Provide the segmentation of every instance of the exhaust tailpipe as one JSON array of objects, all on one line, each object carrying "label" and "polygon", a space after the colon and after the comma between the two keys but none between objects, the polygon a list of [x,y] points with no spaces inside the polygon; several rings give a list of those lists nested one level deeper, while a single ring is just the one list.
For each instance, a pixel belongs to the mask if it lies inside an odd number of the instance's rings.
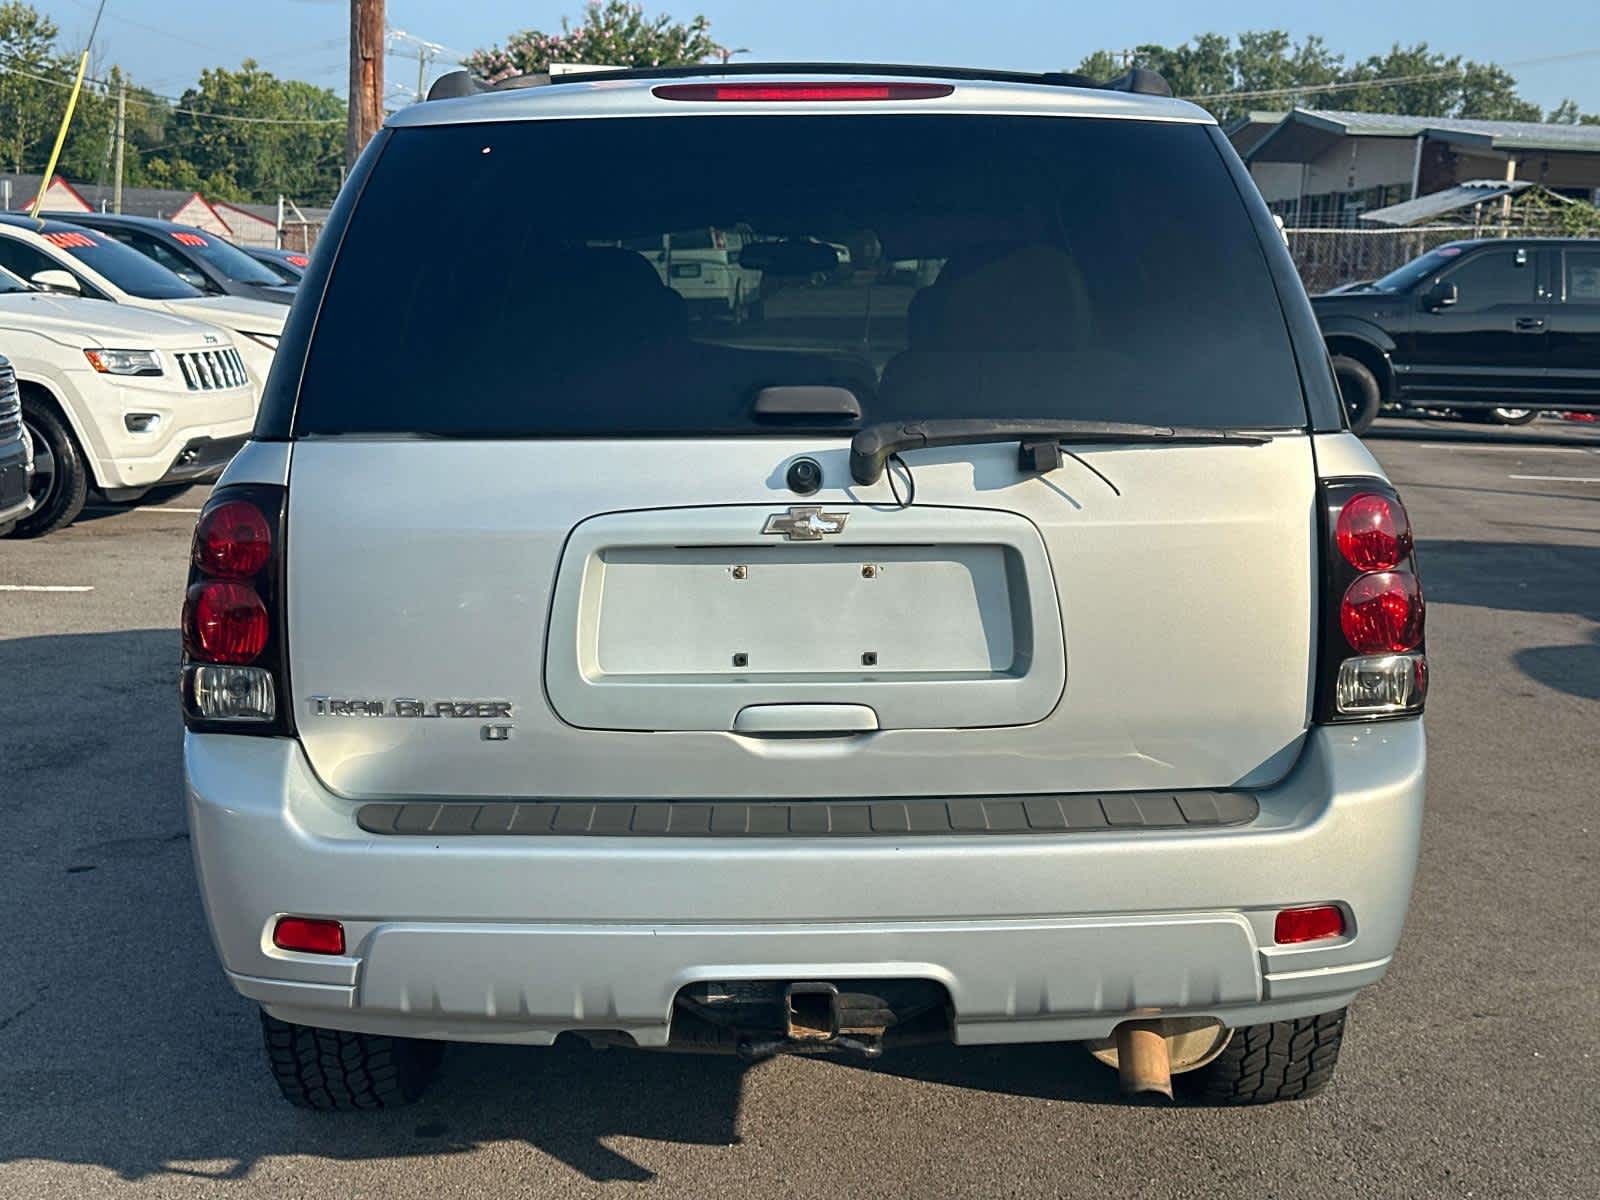
[{"label": "exhaust tailpipe", "polygon": [[1159,1021],[1128,1021],[1117,1026],[1114,1032],[1119,1076],[1123,1094],[1128,1096],[1159,1095],[1169,1100],[1173,1098],[1171,1062],[1168,1043]]}]

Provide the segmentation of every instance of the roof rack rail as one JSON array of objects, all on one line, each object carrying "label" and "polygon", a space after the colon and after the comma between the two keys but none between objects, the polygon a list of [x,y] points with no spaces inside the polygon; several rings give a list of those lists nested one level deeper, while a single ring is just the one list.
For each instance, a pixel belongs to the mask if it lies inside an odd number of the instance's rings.
[{"label": "roof rack rail", "polygon": [[678,67],[656,67],[597,70],[553,76],[547,73],[530,73],[488,83],[461,69],[436,79],[426,96],[428,101],[564,83],[640,79],[667,79],[695,77],[788,74],[855,74],[885,76],[909,76],[1110,90],[1145,95],[1171,97],[1171,87],[1158,72],[1145,68],[1134,68],[1109,81],[1097,81],[1085,75],[1063,72],[1034,73],[1000,70],[884,64],[830,63],[748,63],[731,64],[702,64]]}]

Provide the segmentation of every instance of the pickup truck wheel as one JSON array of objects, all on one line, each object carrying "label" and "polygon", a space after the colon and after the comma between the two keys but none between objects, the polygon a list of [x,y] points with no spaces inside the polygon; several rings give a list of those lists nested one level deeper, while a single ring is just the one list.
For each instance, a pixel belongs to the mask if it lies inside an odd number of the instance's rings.
[{"label": "pickup truck wheel", "polygon": [[1511,426],[1517,426],[1529,424],[1536,419],[1539,414],[1538,410],[1509,407],[1497,407],[1490,410],[1488,415],[1494,423]]},{"label": "pickup truck wheel", "polygon": [[1381,388],[1372,371],[1356,359],[1336,354],[1331,360],[1348,415],[1351,431],[1361,436],[1369,429],[1378,414],[1381,403]]},{"label": "pickup truck wheel", "polygon": [[34,446],[35,472],[30,484],[30,492],[35,502],[34,510],[16,523],[10,536],[21,538],[35,538],[45,536],[70,524],[81,513],[86,501],[89,483],[87,464],[69,427],[52,409],[25,395],[23,401],[23,420]]},{"label": "pickup truck wheel", "polygon": [[1315,1016],[1238,1028],[1219,1056],[1203,1068],[1174,1076],[1174,1087],[1188,1100],[1213,1105],[1246,1105],[1312,1097],[1331,1081],[1339,1054],[1347,1012],[1343,1009]]},{"label": "pickup truck wheel", "polygon": [[282,1021],[262,1011],[261,1024],[269,1066],[284,1098],[299,1107],[324,1111],[343,1111],[400,1107],[417,1099],[434,1076],[444,1047],[441,1042],[406,1039],[305,1026]]}]

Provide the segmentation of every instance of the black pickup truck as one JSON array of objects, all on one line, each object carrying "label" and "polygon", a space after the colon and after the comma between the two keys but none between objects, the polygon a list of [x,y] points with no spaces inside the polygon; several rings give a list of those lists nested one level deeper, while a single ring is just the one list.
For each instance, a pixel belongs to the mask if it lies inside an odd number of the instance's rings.
[{"label": "black pickup truck", "polygon": [[1356,433],[1365,432],[1382,408],[1412,407],[1449,408],[1463,415],[1505,423],[1531,421],[1542,409],[1600,410],[1600,240],[1499,238],[1453,242],[1436,248],[1370,284],[1312,297]]}]

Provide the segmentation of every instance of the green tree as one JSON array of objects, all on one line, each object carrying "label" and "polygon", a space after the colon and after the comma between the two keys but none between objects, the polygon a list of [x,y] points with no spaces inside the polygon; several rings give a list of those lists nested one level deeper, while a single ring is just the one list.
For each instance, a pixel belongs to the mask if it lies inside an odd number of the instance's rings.
[{"label": "green tree", "polygon": [[1564,98],[1557,107],[1546,114],[1545,119],[1549,123],[1571,125],[1600,125],[1600,113],[1584,113],[1577,102],[1569,98]]},{"label": "green tree", "polygon": [[59,32],[55,24],[25,3],[9,2],[0,4],[0,100],[0,162],[13,173],[42,170],[69,94],[67,88],[42,81],[37,76],[70,84],[74,65],[56,51],[55,44]]},{"label": "green tree", "polygon": [[141,174],[157,186],[194,188],[224,200],[268,200],[281,191],[303,202],[327,202],[337,190],[343,151],[344,102],[330,90],[299,81],[281,80],[248,58],[236,72],[217,67],[203,71],[197,84],[186,90],[172,112],[165,147],[143,157]]},{"label": "green tree", "polygon": [[[1133,53],[1133,64],[1161,71],[1177,95],[1195,98],[1225,121],[1256,109],[1285,108],[1297,105],[1424,116],[1524,120],[1541,120],[1541,109],[1517,95],[1515,79],[1502,68],[1436,52],[1425,43],[1392,48],[1349,65],[1316,35],[1297,43],[1282,29],[1242,33],[1235,40],[1216,33],[1202,34],[1176,47],[1142,45]],[[1099,50],[1084,59],[1079,71],[1103,79],[1119,72],[1117,57]]]},{"label": "green tree", "polygon": [[686,23],[675,22],[666,13],[647,18],[642,5],[621,0],[589,0],[581,23],[575,27],[563,16],[560,34],[530,29],[510,35],[504,47],[498,45],[476,51],[466,61],[466,66],[480,77],[493,80],[513,75],[546,72],[552,63],[570,62],[635,67],[690,65],[703,61],[721,49],[710,35],[710,22],[699,14]]}]

